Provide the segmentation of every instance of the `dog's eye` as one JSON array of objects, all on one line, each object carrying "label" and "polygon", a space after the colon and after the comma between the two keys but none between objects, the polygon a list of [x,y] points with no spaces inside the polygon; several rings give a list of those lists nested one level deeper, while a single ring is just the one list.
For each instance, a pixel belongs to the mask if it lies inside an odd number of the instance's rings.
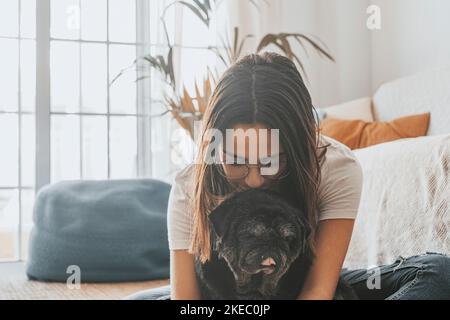
[{"label": "dog's eye", "polygon": [[246,237],[250,236],[254,237],[258,237],[262,235],[266,232],[266,227],[262,224],[254,223],[250,223],[252,224],[244,224],[240,226],[238,232],[238,236],[242,237]]},{"label": "dog's eye", "polygon": [[259,236],[265,233],[266,229],[266,227],[262,224],[258,224],[251,226],[249,229],[252,235],[257,236]]},{"label": "dog's eye", "polygon": [[279,230],[280,235],[284,238],[291,238],[295,237],[295,233],[294,228],[293,228],[290,226],[282,226]]}]

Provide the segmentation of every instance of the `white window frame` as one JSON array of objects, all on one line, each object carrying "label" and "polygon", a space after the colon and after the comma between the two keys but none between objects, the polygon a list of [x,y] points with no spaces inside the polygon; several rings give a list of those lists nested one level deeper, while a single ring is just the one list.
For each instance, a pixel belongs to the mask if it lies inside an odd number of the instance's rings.
[{"label": "white window frame", "polygon": [[[52,40],[61,40],[51,38],[51,0],[36,0],[36,25],[35,38],[31,39],[35,41],[36,53],[35,59],[36,69],[36,95],[34,112],[22,110],[21,93],[21,61],[20,57],[22,40],[30,39],[21,35],[21,4],[19,0],[18,11],[18,33],[17,37],[2,36],[2,39],[17,39],[19,48],[18,91],[18,109],[14,111],[0,111],[0,114],[17,114],[18,118],[18,186],[0,187],[1,190],[18,190],[18,221],[15,258],[0,259],[0,263],[24,260],[23,243],[23,213],[22,190],[34,190],[35,195],[45,186],[51,184],[51,116],[55,114],[72,115],[99,115],[107,118],[108,168],[108,178],[111,178],[110,167],[110,120],[112,116],[128,117],[128,114],[114,114],[110,112],[110,89],[107,85],[107,113],[97,114],[87,112],[71,113],[51,112],[51,74],[50,69],[51,61],[50,48]],[[144,73],[148,78],[138,81],[136,88],[136,113],[131,116],[136,117],[137,153],[137,178],[152,178],[151,111],[151,106],[154,102],[151,98],[151,74],[138,68],[136,77],[141,77]],[[67,40],[78,43],[99,43],[106,44],[107,52],[107,78],[108,84],[115,75],[110,74],[109,61],[110,45],[136,45],[136,56],[141,56],[149,53],[152,47],[150,40],[150,4],[148,0],[134,0],[136,4],[136,42],[130,43],[109,41],[109,0],[107,0],[107,37],[105,41]],[[25,113],[35,115],[35,153],[34,157],[35,169],[35,180],[33,186],[22,186],[22,169],[20,165],[22,161],[22,117]]]},{"label": "white window frame", "polygon": [[[127,118],[128,114],[115,114],[110,112],[110,88],[107,86],[107,113],[91,113],[80,110],[76,113],[70,112],[56,112],[51,110],[51,57],[50,50],[52,40],[65,40],[67,39],[51,39],[51,0],[36,0],[36,32],[35,37],[36,55],[36,82],[35,119],[35,179],[34,186],[27,188],[22,185],[21,176],[21,168],[19,164],[18,180],[19,206],[18,210],[19,218],[16,255],[13,259],[1,260],[0,262],[12,261],[23,261],[24,257],[23,244],[23,225],[22,190],[34,190],[36,195],[43,187],[52,183],[51,144],[51,116],[56,115],[103,116],[107,118],[108,178],[111,178],[110,147],[110,123],[111,117],[122,116]],[[142,75],[149,76],[137,82],[136,91],[136,110],[137,132],[137,178],[150,178],[163,171],[169,170],[168,175],[172,174],[173,169],[178,169],[174,163],[167,163],[166,158],[152,164],[152,158],[160,151],[156,145],[152,146],[152,119],[155,115],[152,106],[161,102],[153,99],[151,92],[151,72],[137,68],[137,75],[139,79]],[[107,36],[106,41],[75,40],[66,40],[73,43],[97,43],[106,44],[107,56],[107,78],[108,84],[116,75],[110,73],[109,53],[111,45],[136,45],[136,56],[142,56],[149,53],[153,48],[165,46],[164,44],[150,42],[150,2],[155,0],[136,0],[136,42],[130,43],[109,41],[109,0],[107,0]],[[207,49],[206,47],[192,47],[181,44],[181,33],[175,32],[175,75],[179,78],[180,70],[180,50],[184,48]],[[19,89],[19,107],[18,112],[11,112],[18,115],[19,121],[19,161],[21,161],[21,115],[29,113],[21,110],[21,93]],[[182,25],[183,17],[183,9],[176,5],[175,14],[176,23]],[[167,143],[168,153],[170,153],[171,144]],[[21,45],[21,36],[19,28],[19,46]],[[20,6],[19,8],[19,27],[20,29]],[[19,85],[21,80],[19,68]]]},{"label": "white window frame", "polygon": [[36,2],[36,103],[35,107],[36,115],[36,155],[35,164],[36,168],[35,189],[36,193],[44,186],[50,183],[51,171],[50,162],[51,158],[50,133],[50,25],[51,21],[50,4],[51,0],[41,0]]},{"label": "white window frame", "polygon": [[[36,169],[35,188],[36,194],[43,187],[51,183],[51,115],[60,113],[51,111],[51,101],[50,94],[51,90],[50,75],[50,51],[51,37],[50,33],[51,15],[51,0],[37,0],[36,5],[36,160]],[[150,99],[150,79],[145,79],[137,82],[137,165],[139,177],[152,177],[151,123],[149,111]],[[136,0],[136,48],[137,57],[150,52],[150,24],[148,15],[149,9],[149,2],[145,0]],[[105,41],[69,40],[78,43],[101,43],[107,45],[107,78],[108,84],[115,75],[111,75],[109,71],[109,53],[111,44],[131,44],[109,41],[109,0],[107,0],[107,40]],[[110,118],[115,115],[110,112],[110,93],[108,85],[107,94],[107,114],[97,114],[107,117],[108,167],[108,178],[110,178]],[[79,112],[66,114],[85,115],[98,115],[93,113]]]}]

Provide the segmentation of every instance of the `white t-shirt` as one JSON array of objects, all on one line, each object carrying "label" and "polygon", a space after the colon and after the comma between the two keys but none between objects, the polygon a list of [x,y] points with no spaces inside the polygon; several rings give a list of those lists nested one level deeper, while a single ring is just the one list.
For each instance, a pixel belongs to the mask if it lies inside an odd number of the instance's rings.
[{"label": "white t-shirt", "polygon": [[[329,144],[325,159],[322,168],[321,175],[322,177],[319,186],[319,221],[333,219],[355,219],[357,215],[361,194],[363,177],[360,165],[353,153],[348,147],[326,136],[322,136],[323,141]],[[194,164],[182,170],[176,175],[175,180],[170,193],[167,218],[168,228],[168,237],[170,250],[189,250],[192,237],[193,215],[189,205],[194,189],[193,180]]]}]

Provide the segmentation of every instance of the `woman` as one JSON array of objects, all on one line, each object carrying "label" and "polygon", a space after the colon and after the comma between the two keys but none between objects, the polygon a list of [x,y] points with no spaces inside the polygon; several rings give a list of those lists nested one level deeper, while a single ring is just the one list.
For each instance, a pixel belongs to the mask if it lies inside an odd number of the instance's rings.
[{"label": "woman", "polygon": [[[204,261],[209,260],[210,252],[208,214],[226,195],[250,188],[272,188],[282,192],[290,202],[307,214],[309,222],[314,231],[310,238],[310,244],[314,248],[315,258],[302,291],[298,293],[298,299],[332,299],[339,277],[346,279],[355,290],[361,299],[450,299],[450,258],[444,255],[428,253],[405,259],[401,257],[391,265],[382,266],[373,272],[365,270],[342,270],[360,200],[362,185],[362,172],[359,164],[350,150],[345,146],[331,139],[318,134],[314,109],[310,96],[296,67],[289,59],[274,53],[267,53],[260,55],[250,55],[241,59],[224,74],[215,90],[204,118],[198,161],[178,174],[171,192],[168,214],[169,245],[171,252],[171,285],[136,294],[129,299],[200,299],[194,268],[194,256]],[[220,156],[221,164],[205,161],[211,153],[212,135],[212,129],[218,130],[227,141],[221,144],[224,156]],[[278,171],[262,175],[263,167],[274,164]],[[260,157],[260,147],[267,148],[267,157]],[[255,132],[256,140],[250,142],[248,132]],[[273,129],[279,129],[279,139],[272,135]],[[256,163],[248,163],[254,154],[258,155]],[[233,129],[233,135],[227,136],[226,129]]]}]

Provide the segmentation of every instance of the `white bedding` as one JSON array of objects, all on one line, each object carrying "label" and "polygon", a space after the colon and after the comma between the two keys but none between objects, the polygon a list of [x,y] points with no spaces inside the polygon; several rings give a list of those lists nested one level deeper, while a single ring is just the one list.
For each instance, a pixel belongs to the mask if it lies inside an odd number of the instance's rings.
[{"label": "white bedding", "polygon": [[450,135],[442,135],[411,139],[405,139],[354,151],[363,168],[364,178],[362,196],[353,236],[344,266],[348,268],[365,268],[391,262],[399,255],[408,256],[428,251],[450,253]]}]

